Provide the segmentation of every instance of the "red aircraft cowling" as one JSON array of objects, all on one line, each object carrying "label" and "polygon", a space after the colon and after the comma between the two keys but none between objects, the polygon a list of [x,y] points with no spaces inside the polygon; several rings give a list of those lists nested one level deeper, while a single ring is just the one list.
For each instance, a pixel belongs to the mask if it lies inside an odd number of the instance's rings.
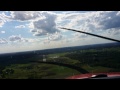
[{"label": "red aircraft cowling", "polygon": [[107,76],[107,77],[120,76],[120,72],[109,72],[107,73],[93,73],[81,74],[68,77],[65,79],[85,79],[89,78],[102,74],[106,74]]}]

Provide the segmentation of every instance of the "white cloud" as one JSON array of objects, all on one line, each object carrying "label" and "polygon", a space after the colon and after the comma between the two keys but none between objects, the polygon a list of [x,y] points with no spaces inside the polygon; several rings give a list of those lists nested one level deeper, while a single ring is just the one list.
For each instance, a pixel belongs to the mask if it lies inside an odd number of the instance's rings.
[{"label": "white cloud", "polygon": [[120,11],[118,11],[116,15],[119,16],[120,16]]},{"label": "white cloud", "polygon": [[22,38],[21,35],[13,35],[9,37],[9,40],[12,41],[21,41]]},{"label": "white cloud", "polygon": [[36,32],[32,35],[34,36],[38,36],[47,35],[47,32],[42,30],[36,30],[34,29],[30,32]]},{"label": "white cloud", "polygon": [[31,30],[29,31],[31,32],[37,32],[37,29],[33,29]]},{"label": "white cloud", "polygon": [[61,40],[63,36],[62,37],[61,33],[56,32],[56,33],[48,35],[48,40],[52,41],[56,41]]},{"label": "white cloud", "polygon": [[[34,43],[40,41],[40,39],[25,38],[21,37],[21,35],[13,35],[9,37],[9,41],[15,43],[17,42],[18,44],[22,43],[23,46],[26,42],[29,43]],[[23,45],[23,43],[24,43],[24,44]]]},{"label": "white cloud", "polygon": [[25,26],[23,25],[18,25],[20,26],[15,26],[15,28],[25,28]]},{"label": "white cloud", "polygon": [[10,21],[10,16],[7,16],[3,11],[0,15],[0,27],[4,27],[2,26],[8,21]]},{"label": "white cloud", "polygon": [[[62,27],[71,28],[79,30],[88,32],[93,33],[97,33],[95,34],[102,35],[108,37],[111,35],[112,37],[116,37],[115,36],[120,34],[120,12],[118,11],[119,12],[115,11],[93,11],[93,12],[77,13],[79,12],[69,13],[59,14],[56,23],[58,20],[57,26]],[[81,39],[85,38],[84,39],[86,38],[87,40],[87,36],[86,34],[78,33],[80,34],[76,34],[75,33],[74,38],[80,38],[78,39],[83,38]],[[109,31],[109,35],[107,32],[105,31]],[[89,34],[88,37],[90,37]],[[62,29],[61,31],[63,31]],[[68,31],[67,29],[66,31]]]},{"label": "white cloud", "polygon": [[110,37],[108,36],[111,36],[113,37],[120,34],[120,29],[112,28],[113,29],[108,29],[100,34],[103,35]]},{"label": "white cloud", "polygon": [[[29,34],[31,34],[31,32],[34,36],[34,38],[26,38],[21,37],[21,35],[12,35],[8,38],[8,42],[6,39],[0,39],[0,44],[7,43],[13,43],[13,45],[15,41],[16,47],[19,43],[22,48],[23,45],[24,49],[28,46],[33,49],[42,48],[47,48],[67,46],[79,45],[97,43],[101,42],[105,42],[108,40],[98,39],[94,39],[96,38],[85,34],[79,33],[74,33],[73,31],[73,37],[70,37],[69,32],[68,30],[60,30],[56,27],[62,27],[71,28],[83,31],[85,31],[93,33],[97,33],[98,35],[102,35],[107,37],[116,38],[115,36],[119,36],[120,32],[120,12],[114,11],[99,11],[87,12],[81,13],[76,11],[70,12],[72,11],[66,12],[60,12],[62,13],[56,12],[48,12],[30,11],[12,11],[10,15],[8,16],[4,13],[0,14],[0,27],[2,27],[8,21],[17,20],[21,21],[19,26],[15,26],[15,28],[26,28],[28,27],[30,31]],[[3,28],[0,32],[1,35],[5,33],[6,33]],[[67,36],[65,37],[59,32],[63,31],[61,32]],[[22,22],[28,23],[29,24],[22,24]],[[38,36],[43,36],[42,38]],[[25,44],[26,46],[26,47],[24,46]],[[15,31],[14,34],[16,33]],[[17,41],[17,45],[16,43]]]},{"label": "white cloud", "polygon": [[7,16],[3,11],[0,15],[0,21],[1,19],[4,23],[5,22],[10,20],[10,16]]},{"label": "white cloud", "polygon": [[4,31],[0,31],[0,33],[4,34],[6,32]]},{"label": "white cloud", "polygon": [[53,13],[49,13],[51,12],[47,13],[49,12],[44,12],[40,15],[42,15],[46,18],[42,19],[41,19],[34,21],[33,20],[34,29],[30,31],[32,32],[36,32],[32,34],[35,36],[38,36],[47,35],[48,33],[53,34],[51,33],[59,32],[59,31],[56,27],[56,21],[55,23],[56,17],[57,16]]},{"label": "white cloud", "polygon": [[5,39],[3,38],[1,39],[0,40],[0,44],[5,44],[9,42]]},{"label": "white cloud", "polygon": [[35,11],[11,11],[11,19],[15,20],[19,20],[22,21],[34,19],[40,16],[39,12]]},{"label": "white cloud", "polygon": [[103,11],[97,11],[99,12],[94,12],[78,13],[74,13],[64,14],[58,17],[60,18],[57,20],[62,22],[60,23],[67,21],[65,20],[69,20],[70,21],[61,26],[65,27],[74,28],[72,27],[76,28],[74,27],[78,28],[77,27],[80,29],[86,29],[91,30],[102,29],[106,29],[120,27],[119,22],[120,16],[118,16],[119,14],[119,12],[115,11],[111,12],[113,11],[105,11],[107,12]]},{"label": "white cloud", "polygon": [[27,25],[30,29],[34,29],[34,26],[32,21],[28,24]]},{"label": "white cloud", "polygon": [[4,23],[1,19],[0,21],[0,26],[1,28],[4,24]]}]

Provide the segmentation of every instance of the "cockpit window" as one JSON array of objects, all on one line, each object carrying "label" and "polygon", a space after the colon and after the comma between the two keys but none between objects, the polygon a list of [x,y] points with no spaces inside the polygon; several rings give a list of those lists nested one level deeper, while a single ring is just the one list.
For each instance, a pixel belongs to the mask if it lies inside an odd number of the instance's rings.
[{"label": "cockpit window", "polygon": [[90,74],[97,73],[101,73],[105,74],[111,72],[120,72],[120,54],[119,56],[120,50],[120,11],[0,11],[0,79],[5,79],[9,78],[12,79],[46,79],[50,78],[57,79],[65,78],[76,75]]}]

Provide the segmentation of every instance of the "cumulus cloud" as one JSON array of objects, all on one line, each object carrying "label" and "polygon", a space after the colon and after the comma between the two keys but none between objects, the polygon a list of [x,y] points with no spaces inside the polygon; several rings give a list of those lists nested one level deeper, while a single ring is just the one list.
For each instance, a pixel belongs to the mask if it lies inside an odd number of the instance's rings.
[{"label": "cumulus cloud", "polygon": [[30,29],[34,29],[34,27],[33,22],[28,23],[30,24],[26,24]]},{"label": "cumulus cloud", "polygon": [[5,44],[9,42],[5,39],[3,38],[1,39],[0,40],[0,44]]},{"label": "cumulus cloud", "polygon": [[[9,41],[12,42],[17,42],[21,43],[19,42],[23,43],[27,42],[31,42],[31,39],[27,38],[20,37],[22,36],[20,35],[13,35],[9,37]],[[33,40],[33,39],[32,38],[32,40]],[[35,40],[34,39],[34,41],[35,41]]]},{"label": "cumulus cloud", "polygon": [[59,41],[63,39],[64,39],[64,35],[63,35],[60,33],[57,32],[53,34],[47,34],[45,39],[43,39],[43,43],[46,44],[48,44],[52,41]]},{"label": "cumulus cloud", "polygon": [[23,21],[28,20],[34,19],[40,16],[39,12],[35,11],[37,12],[33,11],[11,11],[11,16],[12,18],[11,19]]},{"label": "cumulus cloud", "polygon": [[10,16],[6,15],[5,12],[1,12],[3,13],[0,13],[0,27],[4,27],[2,26],[8,21],[10,21]]},{"label": "cumulus cloud", "polygon": [[117,28],[114,28],[106,30],[106,32],[102,33],[107,35],[110,36],[119,35],[120,33],[120,27],[119,29]]},{"label": "cumulus cloud", "polygon": [[[58,16],[59,16],[57,20],[58,21],[57,25],[61,27],[71,28],[83,31],[92,33],[105,36],[107,37],[111,37],[111,38],[115,36],[120,34],[120,11],[94,11],[90,12],[86,12],[82,13],[77,12],[76,14],[76,12],[72,13],[59,14]],[[73,38],[79,38],[77,39],[84,38],[84,39],[88,37],[87,36],[86,34],[78,33],[80,34],[75,33],[73,36],[75,37]]]},{"label": "cumulus cloud", "polygon": [[55,23],[56,17],[57,16],[51,13],[50,13],[45,12],[41,14],[46,18],[38,20],[33,22],[34,28],[35,29],[31,31],[36,33],[33,34],[35,35],[33,36],[39,36],[46,35],[48,33],[53,34],[51,33],[59,32],[59,31],[56,27],[56,21]]},{"label": "cumulus cloud", "polygon": [[77,13],[72,13],[72,14],[70,13],[63,16],[62,15],[63,21],[70,20],[70,22],[63,26],[69,27],[67,26],[69,26],[78,28],[84,30],[82,29],[92,30],[101,29],[105,29],[105,30],[107,29],[116,28],[120,27],[120,12],[114,11],[95,11],[97,12],[93,12]]},{"label": "cumulus cloud", "polygon": [[60,40],[65,36],[63,35],[59,32],[55,32],[57,33],[51,34],[46,35],[48,36],[48,40],[52,41],[56,41]]},{"label": "cumulus cloud", "polygon": [[98,24],[102,26],[101,28],[103,29],[107,29],[118,28],[120,27],[120,16],[116,14],[118,14],[118,12],[116,11],[112,12],[104,12],[104,13],[100,15],[100,20],[99,18]]},{"label": "cumulus cloud", "polygon": [[25,28],[25,26],[23,25],[18,25],[20,26],[15,26],[15,28]]},{"label": "cumulus cloud", "polygon": [[40,30],[36,29],[32,29],[34,30],[30,30],[30,32],[34,32],[33,36],[38,36],[47,35],[48,33],[46,31],[42,30],[38,29]]},{"label": "cumulus cloud", "polygon": [[25,38],[20,35],[13,35],[8,38],[9,43],[13,44],[13,43],[17,44],[15,43],[20,44],[26,45],[24,44],[27,43],[27,44],[30,43],[34,43],[39,42],[44,40],[44,37],[43,39],[35,38]]},{"label": "cumulus cloud", "polygon": [[29,40],[24,38],[23,38],[22,37],[21,42],[29,42]]},{"label": "cumulus cloud", "polygon": [[33,36],[38,36],[47,35],[47,33],[43,31],[38,31],[34,33]]},{"label": "cumulus cloud", "polygon": [[[32,36],[37,36],[48,35],[48,39],[45,42],[61,40],[63,37],[63,35],[59,34],[60,31],[57,27],[59,26],[69,28],[73,28],[78,30],[90,32],[95,33],[93,32],[100,34],[104,32],[102,31],[105,31],[104,34],[106,33],[108,35],[116,35],[120,34],[120,11],[98,11],[86,12],[82,13],[77,11],[70,12],[72,11],[66,12],[57,12],[53,13],[49,12],[29,11],[12,11],[10,15],[8,16],[4,13],[0,14],[0,26],[1,28],[8,19],[14,20],[25,21],[26,23],[26,20],[29,24],[26,24],[26,27],[23,25],[15,26],[15,28],[26,28],[27,26],[30,28],[30,32],[34,35]],[[18,35],[13,35],[9,37],[10,42],[11,41],[18,41],[29,42],[29,40],[25,39]],[[88,35],[78,33],[80,34],[75,33],[74,36],[76,38],[86,38],[87,36]],[[0,31],[0,33],[5,33],[5,31]],[[66,30],[60,30],[62,31],[68,31]],[[102,30],[101,32],[99,31]],[[28,21],[29,20],[31,21]],[[101,33],[98,33],[99,32]]]},{"label": "cumulus cloud", "polygon": [[29,31],[31,32],[37,32],[37,29],[33,29],[31,30]]},{"label": "cumulus cloud", "polygon": [[21,41],[22,38],[21,35],[13,35],[9,37],[9,40],[12,41]]}]

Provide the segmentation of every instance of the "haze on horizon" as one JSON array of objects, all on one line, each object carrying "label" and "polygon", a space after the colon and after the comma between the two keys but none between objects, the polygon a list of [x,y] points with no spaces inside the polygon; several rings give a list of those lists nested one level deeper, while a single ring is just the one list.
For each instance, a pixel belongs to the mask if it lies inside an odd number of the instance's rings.
[{"label": "haze on horizon", "polygon": [[18,52],[25,51],[36,50],[40,50],[52,48],[66,47],[73,46],[77,46],[95,44],[106,43],[113,42],[108,40],[102,39],[84,34],[71,31],[64,30],[57,27],[62,27],[75,29],[92,33],[120,40],[120,11],[72,11],[0,11],[0,53]]}]

